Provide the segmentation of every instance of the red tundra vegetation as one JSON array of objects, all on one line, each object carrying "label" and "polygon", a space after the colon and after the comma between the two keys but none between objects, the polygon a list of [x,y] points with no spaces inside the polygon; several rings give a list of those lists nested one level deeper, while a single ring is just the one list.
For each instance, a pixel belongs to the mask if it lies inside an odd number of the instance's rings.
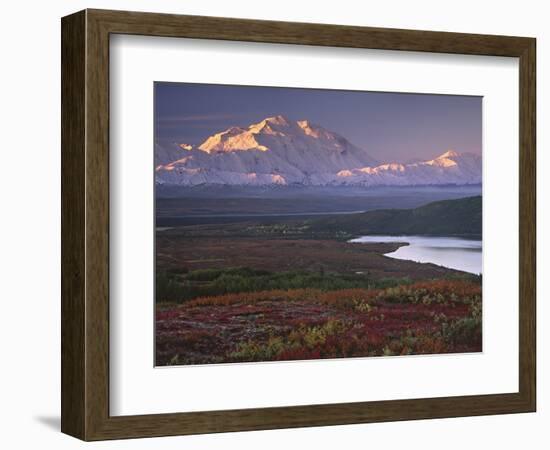
[{"label": "red tundra vegetation", "polygon": [[235,293],[198,298],[179,304],[158,304],[156,312],[156,365],[176,365],[353,357],[469,352],[482,351],[481,284],[472,280],[448,279],[419,282],[381,289],[344,289],[329,291],[314,289],[271,290],[256,292]]}]

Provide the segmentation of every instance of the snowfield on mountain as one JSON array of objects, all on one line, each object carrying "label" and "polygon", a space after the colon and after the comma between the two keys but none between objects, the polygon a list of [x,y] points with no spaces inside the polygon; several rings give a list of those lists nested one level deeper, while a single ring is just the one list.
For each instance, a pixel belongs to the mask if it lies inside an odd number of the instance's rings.
[{"label": "snowfield on mountain", "polygon": [[190,186],[203,185],[240,185],[244,186],[291,185],[319,186],[324,185],[359,186],[407,186],[452,184],[463,185],[481,183],[482,169],[481,157],[471,153],[446,152],[432,160],[404,164],[396,163],[381,163],[340,135],[313,124],[306,120],[292,121],[282,116],[274,116],[246,127],[233,127],[209,137],[197,147],[182,143],[164,144],[157,143],[155,149],[156,183],[164,185]]}]

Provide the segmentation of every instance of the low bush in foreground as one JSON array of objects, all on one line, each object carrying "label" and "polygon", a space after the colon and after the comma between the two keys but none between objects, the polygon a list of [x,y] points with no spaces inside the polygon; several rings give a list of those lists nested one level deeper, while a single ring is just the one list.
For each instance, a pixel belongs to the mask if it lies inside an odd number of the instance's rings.
[{"label": "low bush in foreground", "polygon": [[326,291],[319,289],[279,289],[256,292],[231,293],[197,298],[180,305],[163,305],[157,308],[156,322],[157,334],[157,365],[188,364],[377,356],[481,351],[481,284],[466,280],[437,280],[376,289],[355,288]]}]

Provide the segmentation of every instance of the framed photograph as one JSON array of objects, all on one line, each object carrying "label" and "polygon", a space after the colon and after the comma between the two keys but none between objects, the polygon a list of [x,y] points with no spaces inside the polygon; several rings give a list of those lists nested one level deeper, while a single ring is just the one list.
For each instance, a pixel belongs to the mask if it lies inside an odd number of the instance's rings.
[{"label": "framed photograph", "polygon": [[536,410],[535,175],[535,38],[527,38],[97,10],[87,10],[62,18],[62,431],[84,440],[97,440],[528,412]]}]

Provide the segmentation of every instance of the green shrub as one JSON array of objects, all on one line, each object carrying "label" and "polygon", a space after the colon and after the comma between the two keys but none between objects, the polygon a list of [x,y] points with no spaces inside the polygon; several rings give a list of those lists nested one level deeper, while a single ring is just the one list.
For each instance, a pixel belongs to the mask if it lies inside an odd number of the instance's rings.
[{"label": "green shrub", "polygon": [[230,358],[242,361],[264,361],[273,359],[285,349],[285,344],[281,337],[271,337],[266,344],[257,343],[252,341],[247,341],[240,344],[235,352],[230,353]]},{"label": "green shrub", "polygon": [[188,294],[183,287],[177,280],[177,275],[163,271],[157,271],[155,282],[155,300],[157,303],[164,302],[178,302]]},{"label": "green shrub", "polygon": [[458,320],[445,327],[443,334],[444,339],[453,344],[467,344],[481,338],[481,318],[467,317]]},{"label": "green shrub", "polygon": [[328,274],[322,271],[299,271],[273,272],[245,267],[237,267],[221,269],[201,269],[183,273],[159,271],[156,276],[156,302],[182,302],[199,297],[220,295],[232,293],[277,290],[305,289],[312,288],[327,291],[358,288],[367,289],[384,288],[411,283],[410,278],[373,280],[362,274]]}]

